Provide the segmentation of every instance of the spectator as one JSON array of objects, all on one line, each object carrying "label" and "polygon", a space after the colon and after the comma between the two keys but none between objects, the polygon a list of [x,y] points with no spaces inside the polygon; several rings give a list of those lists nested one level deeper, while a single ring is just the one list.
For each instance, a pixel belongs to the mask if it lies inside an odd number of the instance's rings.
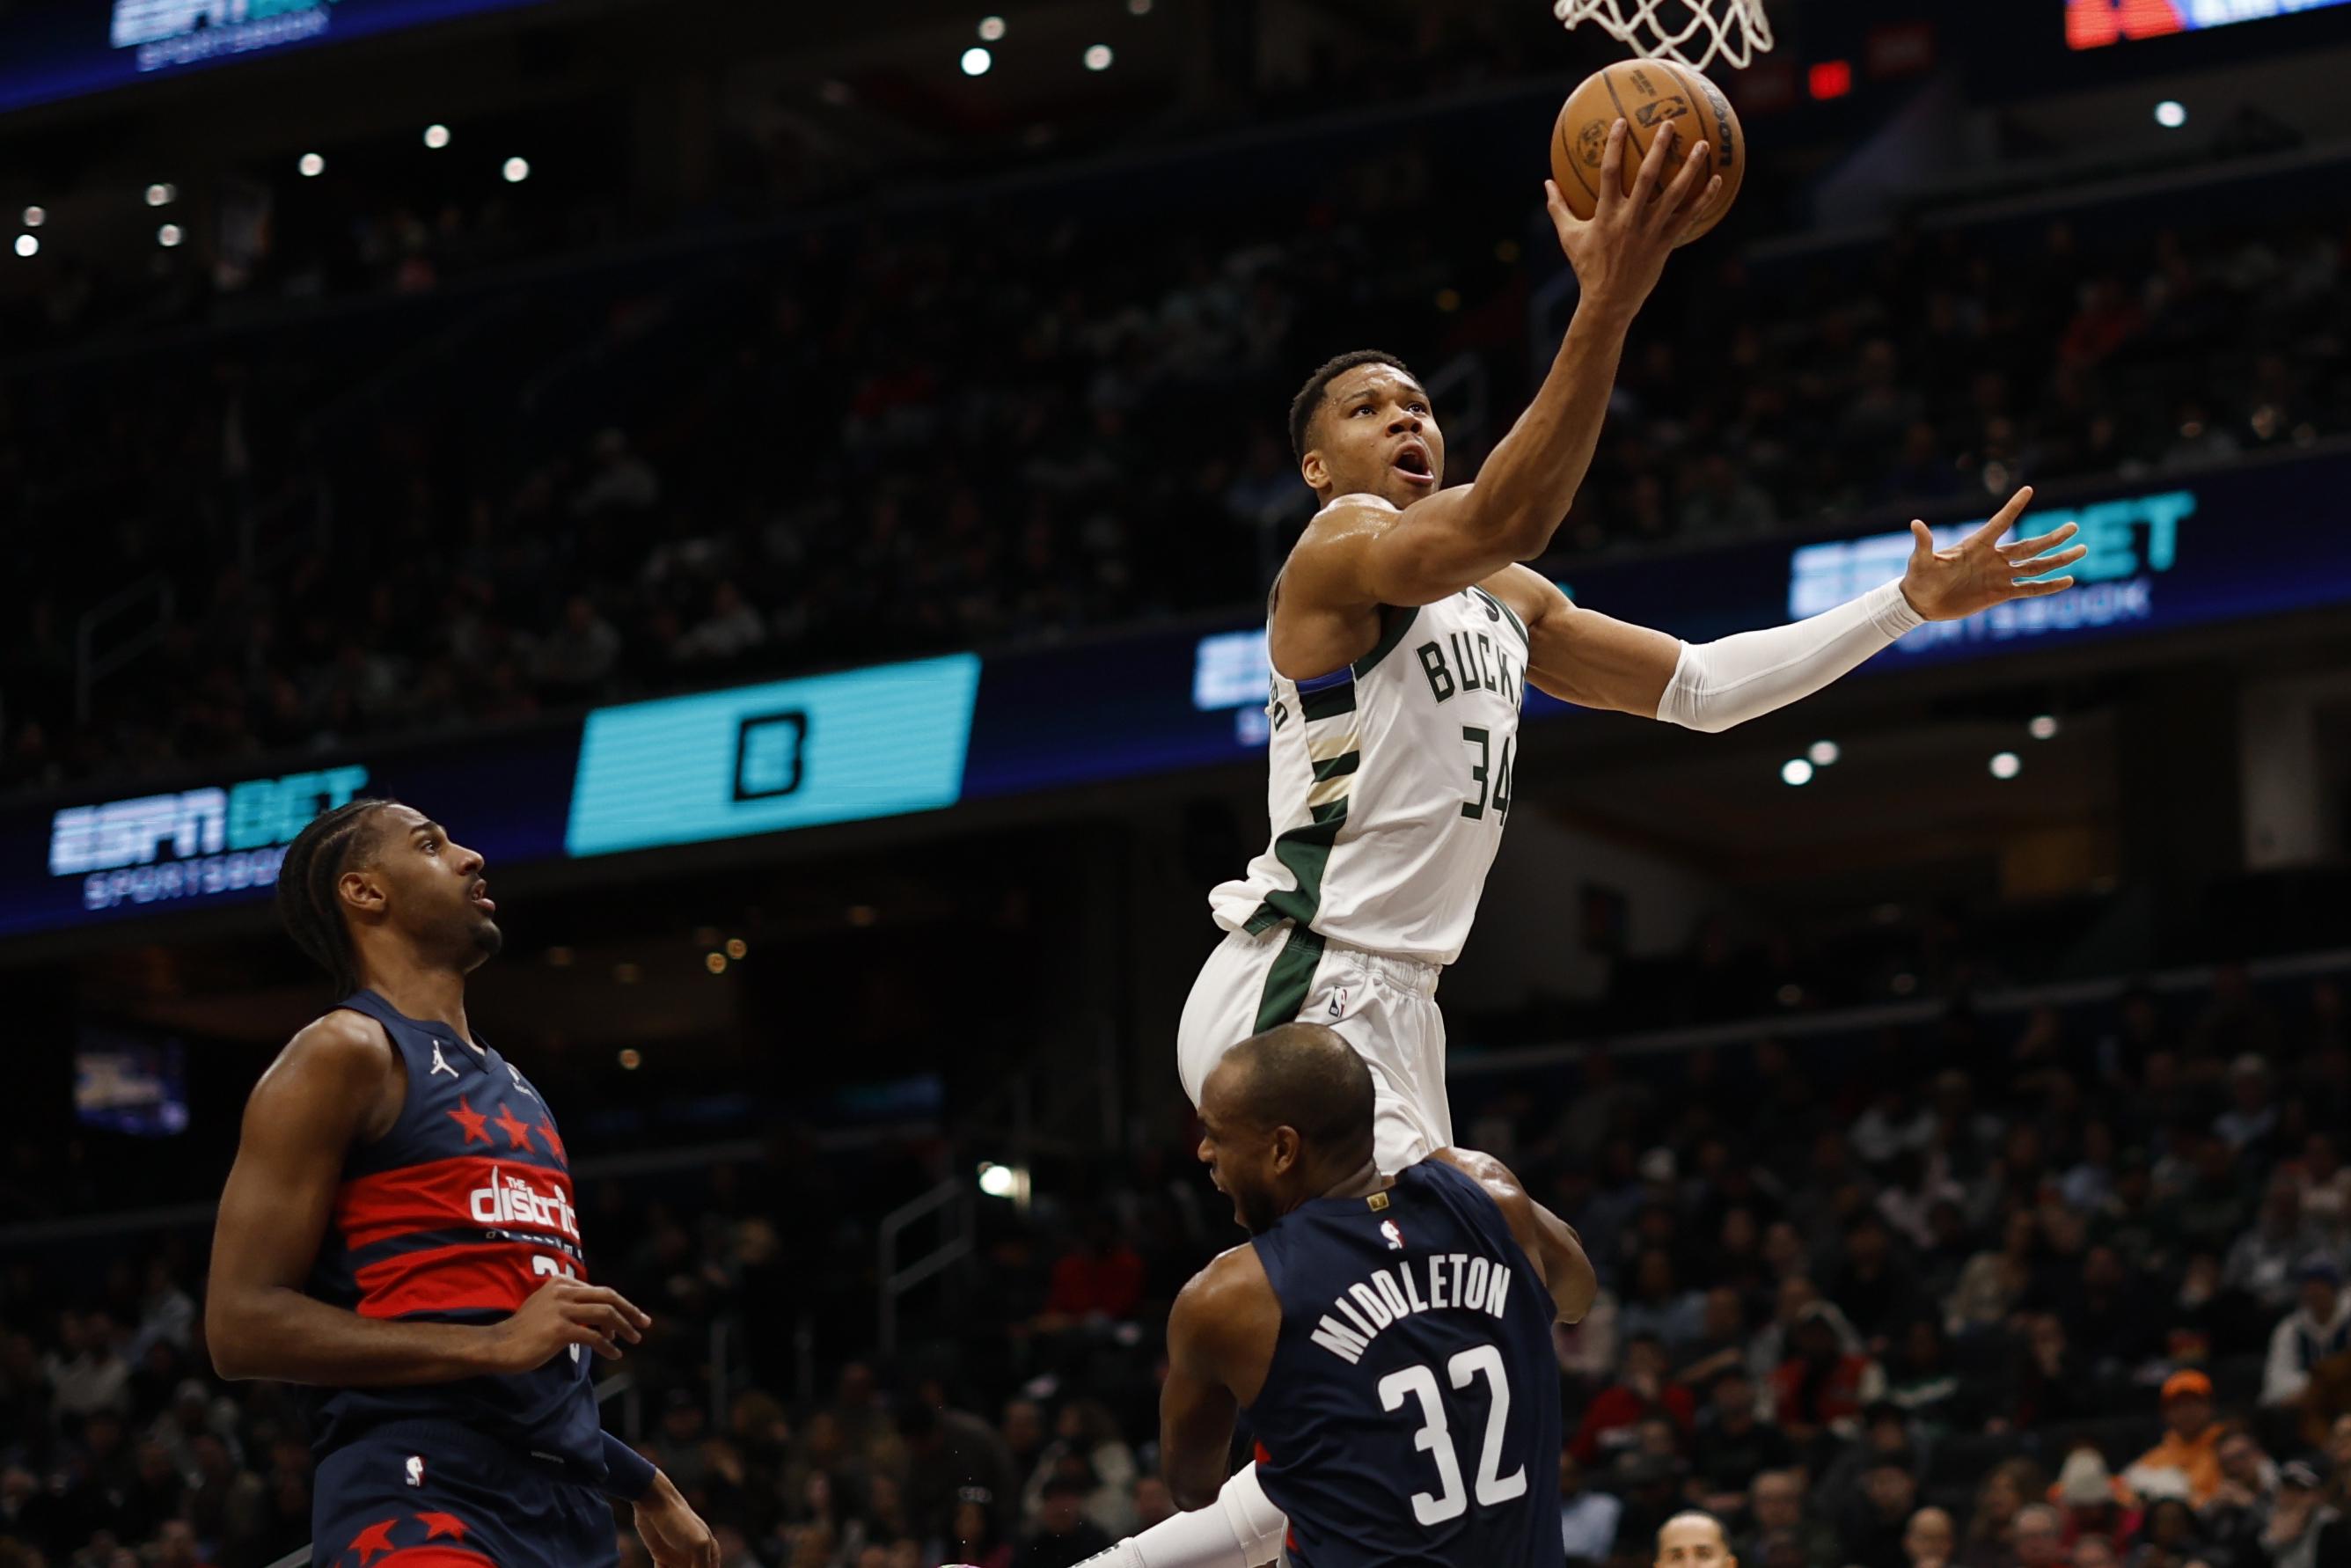
[{"label": "spectator", "polygon": [[1687,1508],[1680,1495],[1681,1467],[1669,1458],[1637,1456],[1620,1467],[1611,1479],[1611,1486],[1621,1500],[1617,1533],[1611,1555],[1614,1559],[1645,1559],[1654,1553],[1657,1533],[1668,1519]]},{"label": "spectator", "polygon": [[1775,1539],[1792,1541],[1803,1568],[1839,1568],[1840,1548],[1834,1530],[1809,1511],[1807,1488],[1802,1472],[1793,1469],[1763,1472],[1753,1479],[1749,1515],[1750,1525],[1749,1534],[1735,1554],[1742,1561],[1763,1562],[1769,1553],[1765,1543]]},{"label": "spectator", "polygon": [[2271,1568],[2317,1568],[2321,1538],[2342,1519],[2342,1512],[2325,1500],[2318,1476],[2308,1465],[2296,1461],[2280,1467],[2278,1487],[2273,1510],[2260,1539]]},{"label": "spectator", "polygon": [[1667,1362],[1663,1343],[1653,1335],[1638,1335],[1626,1342],[1625,1372],[1620,1382],[1602,1391],[1588,1406],[1569,1446],[1584,1465],[1596,1465],[1634,1445],[1636,1425],[1647,1416],[1665,1416],[1683,1431],[1690,1430],[1695,1419],[1695,1399],[1687,1387],[1667,1381]]},{"label": "spectator", "polygon": [[1844,1262],[1828,1293],[1861,1334],[1874,1340],[1889,1334],[1911,1315],[1916,1296],[1901,1260],[1896,1255],[1893,1237],[1884,1219],[1873,1209],[1857,1216],[1845,1229]]},{"label": "spectator", "polygon": [[2062,1542],[2069,1552],[2085,1538],[2103,1539],[2118,1553],[2126,1549],[2142,1521],[2134,1496],[2112,1474],[2102,1454],[2095,1446],[2082,1445],[2069,1452],[2048,1495],[2062,1511]]},{"label": "spectator", "polygon": [[2333,1260],[2321,1256],[2304,1260],[2297,1271],[2299,1304],[2277,1323],[2271,1335],[2260,1401],[2266,1407],[2283,1407],[2300,1403],[2318,1364],[2351,1350],[2351,1298],[2343,1291],[2340,1268]]},{"label": "spectator", "polygon": [[2039,1228],[2032,1213],[2021,1209],[2010,1216],[2002,1230],[2003,1243],[1999,1251],[1982,1251],[1969,1260],[1945,1308],[1947,1328],[1953,1338],[1963,1338],[2001,1325],[2023,1301],[2033,1282]]},{"label": "spectator", "polygon": [[1615,1496],[1586,1488],[1584,1469],[1572,1448],[1563,1446],[1559,1461],[1559,1487],[1561,1497],[1561,1521],[1564,1554],[1570,1563],[1601,1564],[1609,1560],[1624,1507]]},{"label": "spectator", "polygon": [[121,1411],[126,1406],[131,1368],[117,1350],[113,1322],[105,1312],[82,1313],[68,1312],[59,1320],[61,1349],[45,1357],[45,1370],[54,1407],[62,1416],[85,1416],[100,1409]]},{"label": "spectator", "polygon": [[918,1398],[908,1405],[899,1425],[909,1454],[904,1503],[916,1532],[927,1538],[942,1537],[958,1525],[958,1508],[977,1498],[990,1513],[990,1541],[1004,1542],[1011,1525],[1017,1490],[1009,1455],[995,1431],[976,1416]]},{"label": "spectator", "polygon": [[1081,1242],[1066,1252],[1053,1267],[1045,1315],[1058,1328],[1090,1320],[1123,1321],[1132,1316],[1141,1300],[1145,1268],[1139,1254],[1120,1237],[1108,1212],[1095,1212],[1086,1218]]},{"label": "spectator", "polygon": [[2201,1372],[2184,1371],[2174,1374],[2162,1387],[2162,1417],[2166,1431],[2163,1439],[2136,1460],[2124,1478],[2143,1495],[2150,1495],[2150,1474],[2172,1470],[2184,1479],[2188,1500],[2199,1508],[2212,1499],[2221,1480],[2217,1450],[2222,1427],[2214,1418],[2211,1381]]},{"label": "spectator", "polygon": [[2275,1500],[2277,1470],[2250,1432],[2234,1429],[2223,1437],[2218,1451],[2222,1480],[2211,1501],[2199,1512],[2199,1531],[2212,1552],[2217,1568],[2231,1563],[2243,1568],[2262,1568],[2267,1559],[2260,1540],[2267,1528]]},{"label": "spectator", "polygon": [[1860,1504],[1849,1510],[1840,1533],[1843,1549],[1840,1563],[1865,1568],[1906,1568],[1906,1542],[1917,1508],[1918,1487],[1910,1455],[1901,1452],[1878,1453],[1863,1476]]},{"label": "spectator", "polygon": [[598,611],[593,601],[585,593],[574,593],[566,601],[562,619],[557,628],[538,642],[533,656],[533,675],[541,684],[575,696],[591,693],[611,674],[619,660],[622,643],[619,632]]},{"label": "spectator", "polygon": [[1658,1247],[1641,1251],[1635,1264],[1633,1290],[1620,1303],[1619,1321],[1622,1332],[1629,1338],[1652,1337],[1662,1343],[1670,1356],[1680,1354],[1702,1340],[1705,1325],[1705,1299],[1698,1292],[1678,1289],[1671,1254]]},{"label": "spectator", "polygon": [[2066,1562],[2063,1521],[2057,1510],[2047,1504],[2036,1502],[2025,1505],[2015,1516],[2013,1530],[2014,1556],[2019,1568],[2055,1568]]},{"label": "spectator", "polygon": [[1793,1329],[1790,1354],[1774,1375],[1772,1389],[1775,1420],[1799,1444],[1811,1444],[1831,1434],[1844,1435],[1857,1426],[1861,1408],[1883,1391],[1883,1375],[1874,1362],[1844,1347],[1850,1331],[1834,1307],[1823,1301],[1806,1307]]},{"label": "spectator", "polygon": [[2150,1500],[2140,1542],[2126,1560],[2136,1568],[2156,1568],[2158,1564],[2185,1565],[2200,1561],[2205,1545],[2199,1537],[2195,1511],[2184,1499],[2166,1495]]},{"label": "spectator", "polygon": [[1040,1516],[1045,1491],[1057,1474],[1092,1483],[1081,1504],[1088,1517],[1114,1540],[1133,1531],[1134,1524],[1128,1495],[1138,1471],[1132,1451],[1119,1436],[1114,1418],[1100,1401],[1085,1399],[1068,1402],[1059,1415],[1056,1437],[1045,1447],[1023,1495],[1023,1517]]},{"label": "spectator", "polygon": [[1088,1490],[1085,1482],[1062,1476],[1047,1484],[1038,1522],[1011,1559],[1012,1568],[1069,1568],[1111,1548],[1116,1541],[1087,1517],[1083,1508]]},{"label": "spectator", "polygon": [[1784,1433],[1759,1418],[1757,1390],[1742,1367],[1721,1375],[1709,1389],[1708,1407],[1697,1424],[1692,1444],[1691,1479],[1695,1501],[1707,1511],[1728,1518],[1746,1507],[1750,1481],[1761,1471],[1785,1469],[1796,1460],[1795,1448]]},{"label": "spectator", "polygon": [[1993,1468],[1978,1490],[1975,1507],[1968,1527],[1962,1559],[1969,1568],[2008,1568],[2015,1560],[2015,1526],[2018,1514],[2029,1502],[2045,1495],[2048,1483],[2045,1472],[2031,1460],[2019,1458],[2005,1460]]},{"label": "spectator", "polygon": [[[998,1521],[1003,1511],[987,1488],[962,1488],[954,1500],[946,1537],[954,1559],[973,1568],[1012,1568],[1019,1560],[1012,1546],[1002,1539]],[[1066,1515],[1079,1524],[1084,1523],[1078,1512],[1074,1494],[1064,1491]],[[1066,1561],[1075,1563],[1081,1559],[1073,1556]]]},{"label": "spectator", "polygon": [[2297,1293],[2296,1270],[2322,1240],[2303,1220],[2300,1210],[2300,1187],[2288,1172],[2276,1173],[2267,1187],[2261,1213],[2253,1228],[2238,1236],[2226,1252],[2221,1284],[2254,1298],[2267,1312],[2284,1312]]},{"label": "spectator", "polygon": [[1908,1568],[1949,1568],[1954,1560],[1955,1529],[1950,1514],[1939,1507],[1919,1508],[1912,1516],[1905,1531],[1902,1545]]}]

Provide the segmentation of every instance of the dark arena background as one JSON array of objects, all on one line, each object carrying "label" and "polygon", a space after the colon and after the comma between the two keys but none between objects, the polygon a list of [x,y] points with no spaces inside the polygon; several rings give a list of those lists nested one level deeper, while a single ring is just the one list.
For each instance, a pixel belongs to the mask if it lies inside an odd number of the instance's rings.
[{"label": "dark arena background", "polygon": [[[1530,398],[1578,299],[1541,202],[1547,134],[1566,92],[1629,47],[1510,0],[16,0],[0,16],[0,491],[9,565],[0,626],[0,1566],[252,1568],[311,1563],[311,1434],[287,1387],[217,1377],[203,1327],[214,1211],[257,1074],[334,997],[276,925],[270,884],[302,824],[356,796],[397,795],[487,857],[506,950],[473,979],[471,1019],[562,1108],[590,1274],[659,1320],[601,1382],[605,1423],[658,1462],[716,1531],[725,1568],[1062,1568],[1169,1514],[1155,1424],[1169,1300],[1238,1229],[1202,1168],[1174,1056],[1177,1012],[1217,934],[1203,896],[1265,844],[1266,589],[1312,507],[1284,436],[1289,396],[1329,353],[1377,345],[1420,371],[1467,479]],[[1569,1559],[1635,1568],[1675,1509],[1711,1509],[1749,1568],[2342,1568],[2351,1554],[2351,6],[2279,0],[1770,0],[1771,50],[1708,68],[1740,110],[1752,165],[1729,221],[1677,256],[1633,329],[1596,460],[1541,569],[1584,605],[1698,641],[1813,614],[1901,572],[1910,521],[1971,526],[2022,481],[2091,548],[2072,593],[1917,632],[1817,698],[1716,736],[1529,698],[1504,840],[1466,956],[1444,979],[1455,1126],[1579,1229],[1604,1294],[1556,1343]]]}]

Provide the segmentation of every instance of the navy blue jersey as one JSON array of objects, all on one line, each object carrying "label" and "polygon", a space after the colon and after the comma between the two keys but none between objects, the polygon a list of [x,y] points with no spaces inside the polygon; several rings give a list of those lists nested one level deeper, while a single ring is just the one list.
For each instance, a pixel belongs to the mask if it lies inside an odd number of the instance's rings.
[{"label": "navy blue jersey", "polygon": [[1253,1243],[1281,1307],[1280,1334],[1265,1384],[1251,1410],[1262,1489],[1290,1519],[1289,1560],[1302,1568],[1556,1568],[1563,1563],[1556,1476],[1562,1443],[1558,1379],[1551,1333],[1556,1307],[1489,1195],[1452,1166],[1427,1160],[1400,1171],[1390,1189],[1365,1197],[1314,1200],[1284,1216]]},{"label": "navy blue jersey", "polygon": [[[406,1071],[406,1100],[385,1136],[350,1148],[325,1239],[307,1287],[308,1294],[368,1317],[476,1323],[503,1320],[552,1276],[583,1277],[580,1232],[566,1152],[549,1109],[521,1071],[492,1050],[469,1047],[445,1024],[406,1018],[374,992],[362,990],[340,1005],[381,1022]],[[315,1439],[321,1456],[351,1442],[382,1422],[433,1417],[457,1422],[526,1453],[557,1460],[593,1481],[604,1479],[600,1416],[590,1384],[591,1353],[571,1346],[535,1371],[434,1385],[321,1391]]]}]

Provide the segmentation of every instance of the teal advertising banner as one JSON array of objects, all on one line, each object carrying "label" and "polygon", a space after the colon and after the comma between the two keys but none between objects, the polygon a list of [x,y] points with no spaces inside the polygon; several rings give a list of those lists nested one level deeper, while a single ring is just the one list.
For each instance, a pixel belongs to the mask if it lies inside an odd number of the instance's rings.
[{"label": "teal advertising banner", "polygon": [[576,858],[945,808],[958,800],[982,664],[978,655],[965,654],[595,710],[585,723],[566,835],[566,852]]}]

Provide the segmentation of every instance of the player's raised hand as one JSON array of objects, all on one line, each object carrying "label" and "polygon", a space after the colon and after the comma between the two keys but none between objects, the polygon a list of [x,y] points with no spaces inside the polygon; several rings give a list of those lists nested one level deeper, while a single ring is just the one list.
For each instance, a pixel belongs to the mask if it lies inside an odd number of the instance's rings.
[{"label": "player's raised hand", "polygon": [[1623,176],[1630,129],[1620,118],[1613,122],[1602,159],[1594,215],[1586,221],[1570,211],[1555,182],[1545,181],[1547,206],[1563,251],[1576,273],[1587,303],[1629,313],[1637,309],[1657,282],[1668,255],[1720,186],[1709,145],[1698,141],[1670,183],[1663,174],[1677,133],[1670,120],[1659,128],[1627,193]]},{"label": "player's raised hand", "polygon": [[536,1291],[510,1318],[490,1328],[492,1371],[521,1374],[537,1369],[570,1346],[585,1345],[608,1361],[621,1358],[622,1343],[639,1343],[651,1318],[615,1291],[558,1276]]},{"label": "player's raised hand", "polygon": [[2033,496],[2032,487],[2022,487],[1992,518],[1955,547],[1938,550],[1928,526],[1915,519],[1910,526],[1917,542],[1901,586],[1911,606],[1928,621],[1956,621],[2008,601],[2060,592],[2074,584],[2072,575],[2045,576],[2079,561],[2088,552],[2085,545],[2062,549],[2079,530],[2072,521],[2046,534],[2002,544],[1999,541],[2016,523]]}]

